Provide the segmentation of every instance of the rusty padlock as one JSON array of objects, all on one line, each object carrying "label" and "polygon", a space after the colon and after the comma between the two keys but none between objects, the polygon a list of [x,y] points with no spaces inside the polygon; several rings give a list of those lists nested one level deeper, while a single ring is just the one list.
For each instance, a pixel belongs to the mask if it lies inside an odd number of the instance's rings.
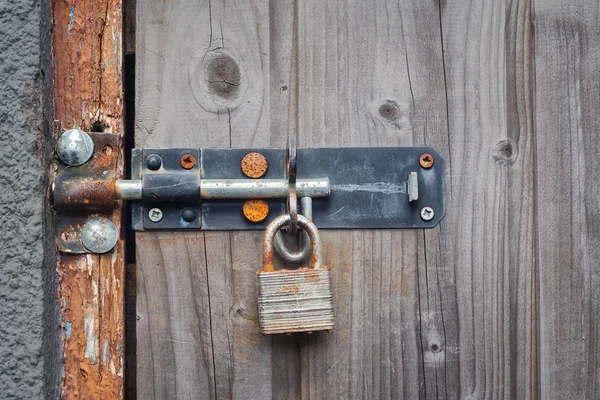
[{"label": "rusty padlock", "polygon": [[280,269],[275,271],[274,260],[274,236],[284,226],[290,223],[291,217],[287,214],[276,218],[267,226],[263,239],[263,269],[257,273],[259,322],[261,333],[266,335],[286,333],[305,332],[311,332],[324,330],[331,331],[335,326],[331,281],[329,268],[322,265],[321,242],[317,227],[308,219],[301,215],[297,216],[298,225],[306,231],[310,237],[312,253],[311,260],[311,267],[303,267],[293,270]]}]

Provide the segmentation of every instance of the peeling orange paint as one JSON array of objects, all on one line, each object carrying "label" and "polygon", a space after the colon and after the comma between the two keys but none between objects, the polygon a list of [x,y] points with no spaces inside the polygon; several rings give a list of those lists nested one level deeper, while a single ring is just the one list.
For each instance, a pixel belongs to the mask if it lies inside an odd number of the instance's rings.
[{"label": "peeling orange paint", "polygon": [[[87,255],[59,254],[57,265],[59,280],[59,298],[62,314],[64,374],[62,388],[62,397],[66,399],[92,398],[123,399],[124,339],[123,291],[124,267],[124,242],[120,240],[112,253],[101,255]],[[123,135],[122,36],[122,0],[93,0],[78,2],[60,0],[52,2],[53,32],[54,132],[58,135],[62,130],[77,127],[89,131],[93,127],[101,126],[104,132]],[[121,205],[118,201],[111,218],[117,225],[121,225]],[[123,176],[122,149],[111,149],[119,154],[118,180]]]}]

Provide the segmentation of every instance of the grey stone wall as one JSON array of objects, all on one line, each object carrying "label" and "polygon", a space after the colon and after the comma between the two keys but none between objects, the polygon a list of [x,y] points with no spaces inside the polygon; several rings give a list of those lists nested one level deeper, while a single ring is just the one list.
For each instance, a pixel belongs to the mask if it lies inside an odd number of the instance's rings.
[{"label": "grey stone wall", "polygon": [[46,173],[49,156],[49,126],[51,106],[50,85],[51,70],[49,24],[49,4],[39,0],[0,0],[0,233],[2,237],[0,252],[0,399],[27,399],[56,398],[60,370],[57,358],[59,354],[56,283],[52,246],[43,245],[52,236],[45,233],[49,227],[46,210]]}]

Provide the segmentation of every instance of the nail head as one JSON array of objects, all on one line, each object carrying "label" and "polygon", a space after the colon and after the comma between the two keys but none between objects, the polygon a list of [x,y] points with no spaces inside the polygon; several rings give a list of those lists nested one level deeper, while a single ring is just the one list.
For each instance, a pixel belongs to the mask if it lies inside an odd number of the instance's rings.
[{"label": "nail head", "polygon": [[162,161],[161,157],[155,154],[152,154],[148,156],[146,160],[146,164],[147,168],[153,171],[159,170],[162,165]]},{"label": "nail head", "polygon": [[243,206],[243,211],[244,215],[249,221],[254,222],[260,222],[264,220],[268,215],[269,211],[269,207],[267,202],[263,200],[247,200]]},{"label": "nail head", "polygon": [[266,159],[262,154],[255,152],[247,154],[242,160],[241,163],[241,168],[243,172],[247,177],[252,178],[259,178],[263,176],[266,172],[268,168],[268,163]]}]

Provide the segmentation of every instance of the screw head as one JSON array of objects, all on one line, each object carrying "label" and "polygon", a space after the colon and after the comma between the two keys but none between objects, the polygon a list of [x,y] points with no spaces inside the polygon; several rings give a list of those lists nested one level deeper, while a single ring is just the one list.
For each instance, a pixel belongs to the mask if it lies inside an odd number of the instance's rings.
[{"label": "screw head", "polygon": [[426,206],[421,209],[420,214],[421,218],[425,221],[431,221],[434,217],[434,212],[433,208],[429,206]]},{"label": "screw head", "polygon": [[162,165],[162,161],[161,157],[155,154],[152,154],[148,156],[146,160],[146,164],[147,168],[153,171],[154,171],[158,170],[161,166]]},{"label": "screw head", "polygon": [[92,139],[87,133],[79,129],[71,129],[62,133],[57,142],[57,154],[60,160],[67,165],[72,166],[79,166],[84,164],[93,156],[94,146]]},{"label": "screw head", "polygon": [[195,220],[197,216],[197,214],[195,210],[191,208],[185,208],[182,212],[182,216],[183,220],[187,222],[191,222]]},{"label": "screw head", "polygon": [[432,155],[426,153],[421,155],[419,161],[422,168],[427,169],[428,169],[432,167],[434,163],[434,159]]},{"label": "screw head", "polygon": [[264,220],[268,215],[269,211],[269,207],[267,202],[263,200],[246,200],[243,206],[243,214],[249,221],[254,222],[260,222]]},{"label": "screw head", "polygon": [[180,162],[181,166],[185,169],[190,169],[194,167],[195,163],[195,158],[190,154],[185,154],[181,157]]},{"label": "screw head", "polygon": [[87,220],[82,229],[81,238],[82,243],[86,249],[94,253],[106,253],[113,249],[118,240],[118,231],[116,225],[109,219],[101,217],[92,217]]},{"label": "screw head", "polygon": [[151,208],[153,209],[149,210],[149,215],[148,213],[149,219],[153,222],[158,222],[163,219],[163,214],[161,210],[158,208]]}]

